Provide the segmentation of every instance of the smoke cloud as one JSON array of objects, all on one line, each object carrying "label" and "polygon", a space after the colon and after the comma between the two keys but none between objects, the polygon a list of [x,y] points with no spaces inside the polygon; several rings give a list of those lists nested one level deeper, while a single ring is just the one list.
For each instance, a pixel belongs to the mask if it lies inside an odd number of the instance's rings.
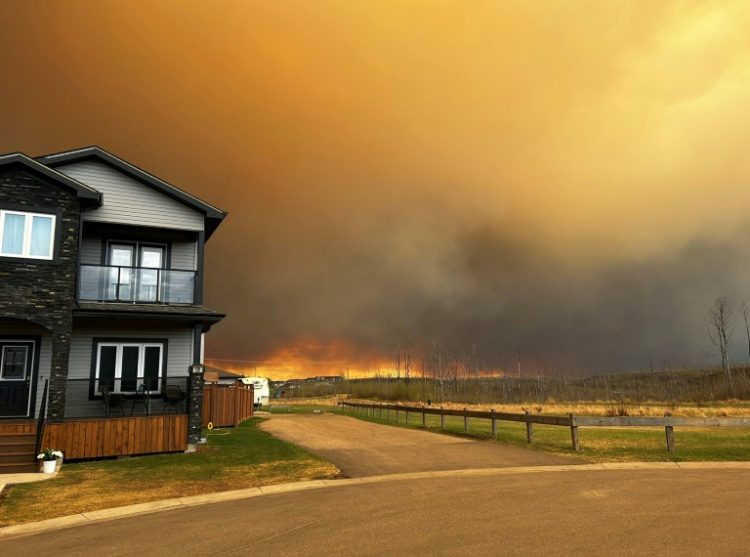
[{"label": "smoke cloud", "polygon": [[[581,3],[475,2],[252,2],[99,4],[49,1],[44,6],[15,4],[2,8],[1,65],[6,80],[0,94],[0,150],[37,154],[95,143],[227,210],[230,216],[208,244],[208,305],[229,314],[208,336],[209,357],[261,365],[269,359],[288,371],[316,374],[350,365],[363,368],[385,365],[405,338],[424,348],[437,341],[456,350],[474,350],[486,367],[514,367],[519,348],[525,369],[608,371],[666,365],[700,365],[711,361],[702,318],[715,296],[726,295],[736,304],[750,295],[747,249],[750,232],[750,166],[745,148],[750,142],[750,7],[745,1],[686,4],[679,2]],[[734,358],[741,362],[745,352],[740,327],[734,337]]]}]

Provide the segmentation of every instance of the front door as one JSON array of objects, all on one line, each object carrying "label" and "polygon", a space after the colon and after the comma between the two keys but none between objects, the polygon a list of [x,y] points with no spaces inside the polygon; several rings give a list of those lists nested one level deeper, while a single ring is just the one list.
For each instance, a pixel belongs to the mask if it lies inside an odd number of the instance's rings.
[{"label": "front door", "polygon": [[32,388],[34,384],[33,377],[33,367],[35,343],[33,340],[13,340],[0,338],[0,418],[17,417],[25,418],[31,415]]}]

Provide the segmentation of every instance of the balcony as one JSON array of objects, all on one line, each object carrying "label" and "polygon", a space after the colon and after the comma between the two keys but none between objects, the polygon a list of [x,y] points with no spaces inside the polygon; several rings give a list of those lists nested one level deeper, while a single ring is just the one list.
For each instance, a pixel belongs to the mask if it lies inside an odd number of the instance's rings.
[{"label": "balcony", "polygon": [[81,264],[79,272],[78,299],[84,301],[142,303],[167,304],[194,304],[196,271],[163,269],[140,267],[124,267],[118,266]]}]

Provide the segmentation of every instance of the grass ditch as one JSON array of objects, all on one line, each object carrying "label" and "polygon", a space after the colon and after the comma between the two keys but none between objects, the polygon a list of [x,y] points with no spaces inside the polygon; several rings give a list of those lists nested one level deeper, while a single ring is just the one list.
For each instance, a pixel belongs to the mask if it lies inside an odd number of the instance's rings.
[{"label": "grass ditch", "polygon": [[0,505],[0,527],[107,508],[171,498],[298,481],[333,478],[340,472],[335,466],[294,445],[275,438],[257,427],[261,419],[253,418],[232,429],[206,431],[208,442],[192,454],[167,454],[73,463],[65,463],[57,477],[37,483],[20,484],[9,488]]},{"label": "grass ditch", "polygon": [[[531,445],[526,442],[526,424],[497,420],[496,442],[579,458],[587,462],[670,461],[750,461],[750,428],[675,428],[676,451],[667,452],[664,428],[650,427],[629,427],[615,428],[593,427],[579,427],[579,439],[581,451],[575,452],[571,449],[570,429],[566,427],[534,424],[534,440]],[[436,415],[426,415],[426,429],[434,432],[492,440],[490,419],[469,418],[469,431],[464,431],[463,417],[445,416],[445,428],[440,428],[440,417]],[[390,411],[390,420],[386,419],[386,411],[374,417],[349,410],[337,412],[363,420],[395,426],[422,429],[422,414],[410,413],[408,424],[404,422],[404,412],[399,412],[399,422],[395,422],[395,411]]]}]

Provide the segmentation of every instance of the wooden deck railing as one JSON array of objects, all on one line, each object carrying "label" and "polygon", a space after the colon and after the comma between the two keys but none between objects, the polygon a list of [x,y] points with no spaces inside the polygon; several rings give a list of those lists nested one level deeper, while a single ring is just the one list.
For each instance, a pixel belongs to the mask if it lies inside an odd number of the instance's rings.
[{"label": "wooden deck railing", "polygon": [[468,431],[469,418],[487,419],[491,421],[491,431],[493,438],[497,431],[496,421],[509,421],[526,423],[527,443],[533,442],[533,424],[567,427],[570,429],[572,449],[576,451],[580,450],[578,431],[579,426],[590,427],[664,427],[668,452],[674,451],[674,427],[698,428],[721,427],[750,427],[750,418],[731,418],[719,417],[715,418],[687,417],[616,417],[578,416],[571,414],[564,416],[537,415],[527,412],[523,414],[488,411],[446,409],[441,407],[347,402],[338,402],[339,407],[350,408],[364,412],[371,417],[382,419],[385,411],[386,421],[390,421],[390,412],[395,410],[395,418],[398,423],[399,413],[403,413],[408,424],[409,413],[421,415],[421,425],[426,427],[426,415],[440,415],[440,427],[445,428],[445,416],[453,416],[462,417],[464,422],[464,430]]},{"label": "wooden deck railing", "polygon": [[186,451],[188,414],[127,417],[113,418],[72,419],[59,423],[47,423],[44,433],[44,446],[63,451],[66,459],[72,460]]}]

